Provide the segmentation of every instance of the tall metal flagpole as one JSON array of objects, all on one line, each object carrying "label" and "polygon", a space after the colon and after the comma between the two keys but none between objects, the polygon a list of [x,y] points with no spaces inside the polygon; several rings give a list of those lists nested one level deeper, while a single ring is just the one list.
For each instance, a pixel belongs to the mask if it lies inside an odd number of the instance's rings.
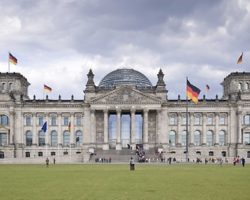
[{"label": "tall metal flagpole", "polygon": [[[188,162],[188,154],[189,156],[188,151],[188,137],[189,133],[188,128],[188,101],[187,90],[186,93],[186,162]],[[188,77],[186,77],[186,81],[187,79],[186,84],[187,86]]]},{"label": "tall metal flagpole", "polygon": [[10,64],[9,57],[10,53],[8,56],[8,73],[10,73]]}]

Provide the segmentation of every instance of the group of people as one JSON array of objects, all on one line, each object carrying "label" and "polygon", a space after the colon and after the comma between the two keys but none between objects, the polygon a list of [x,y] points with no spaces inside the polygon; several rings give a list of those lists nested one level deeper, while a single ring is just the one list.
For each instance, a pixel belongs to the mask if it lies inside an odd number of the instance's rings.
[{"label": "group of people", "polygon": [[233,163],[234,167],[236,164],[240,164],[241,163],[244,168],[245,164],[245,158],[244,157],[240,158],[239,156],[235,157],[234,156]]},{"label": "group of people", "polygon": [[[49,167],[49,161],[50,163],[48,156],[45,161],[46,163],[46,167]],[[56,162],[56,160],[57,159],[53,158],[53,164],[57,163]]]}]

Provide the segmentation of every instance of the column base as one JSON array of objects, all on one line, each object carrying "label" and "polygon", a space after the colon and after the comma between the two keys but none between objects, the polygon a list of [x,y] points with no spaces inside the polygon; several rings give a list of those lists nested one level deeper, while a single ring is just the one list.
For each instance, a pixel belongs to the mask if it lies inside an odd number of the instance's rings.
[{"label": "column base", "polygon": [[103,144],[103,148],[102,146],[103,150],[109,150],[109,145],[107,144]]},{"label": "column base", "polygon": [[149,145],[147,144],[143,144],[143,149],[145,150],[149,150]]},{"label": "column base", "polygon": [[122,150],[122,148],[121,144],[116,144],[116,150]]}]

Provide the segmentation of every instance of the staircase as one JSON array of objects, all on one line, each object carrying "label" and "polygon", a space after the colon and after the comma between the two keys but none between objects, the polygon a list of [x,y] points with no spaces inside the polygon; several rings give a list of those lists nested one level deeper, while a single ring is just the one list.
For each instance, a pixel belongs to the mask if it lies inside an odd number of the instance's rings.
[{"label": "staircase", "polygon": [[109,162],[109,158],[111,158],[111,162],[120,163],[128,163],[131,157],[132,157],[136,160],[137,157],[136,152],[135,150],[127,149],[118,150],[112,149],[108,150],[96,149],[95,154],[90,157],[90,163],[105,163]]}]

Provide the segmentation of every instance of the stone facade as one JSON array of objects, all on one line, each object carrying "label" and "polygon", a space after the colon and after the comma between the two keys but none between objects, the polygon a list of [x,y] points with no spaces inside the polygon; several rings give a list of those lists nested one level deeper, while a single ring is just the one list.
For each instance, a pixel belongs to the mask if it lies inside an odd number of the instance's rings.
[{"label": "stone facade", "polygon": [[[45,100],[35,98],[30,99],[28,95],[28,88],[29,84],[26,78],[18,73],[0,73],[0,159],[34,157],[55,156],[68,158],[77,155],[82,156],[99,149],[105,151],[111,149],[122,150],[128,143],[132,149],[136,149],[137,144],[142,145],[145,151],[156,150],[161,150],[168,156],[174,157],[178,160],[183,160],[187,157],[192,160],[197,158],[240,157],[250,158],[250,73],[232,73],[226,77],[222,83],[223,89],[223,98],[208,99],[204,96],[197,104],[188,102],[188,126],[186,126],[186,101],[179,98],[175,100],[168,99],[166,87],[162,70],[158,71],[158,83],[153,87],[150,82],[143,74],[131,69],[118,69],[105,76],[99,85],[95,85],[93,73],[91,69],[88,74],[88,79],[84,93],[84,99],[75,100],[73,96],[68,100],[60,99],[49,99],[47,95]],[[129,128],[125,130],[122,120],[124,116],[129,118]],[[45,121],[49,125],[45,133],[40,130]],[[129,137],[125,138],[123,134],[124,130],[128,132]],[[110,121],[111,113],[114,117],[114,124]],[[112,126],[116,134],[111,137]],[[142,117],[142,121],[137,122],[137,116]],[[138,130],[142,131],[138,139]],[[116,74],[120,75],[116,79]]]}]

